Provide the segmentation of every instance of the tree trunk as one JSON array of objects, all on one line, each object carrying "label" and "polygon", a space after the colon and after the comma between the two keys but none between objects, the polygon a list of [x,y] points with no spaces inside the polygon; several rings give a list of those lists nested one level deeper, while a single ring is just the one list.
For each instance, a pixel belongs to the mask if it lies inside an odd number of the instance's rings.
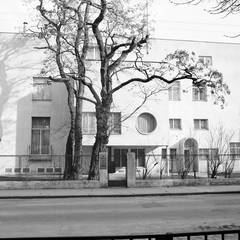
[{"label": "tree trunk", "polygon": [[99,177],[99,153],[102,152],[106,152],[107,150],[107,146],[109,139],[108,130],[109,126],[108,125],[108,121],[110,114],[110,112],[111,100],[107,100],[109,101],[106,101],[102,104],[96,106],[97,129],[97,131],[94,145],[93,146],[90,167],[88,176],[88,180],[92,180],[100,178]]},{"label": "tree trunk", "polygon": [[74,179],[79,179],[81,175],[82,169],[81,163],[82,151],[82,100],[79,98],[77,98],[76,100],[76,104],[75,121],[75,134],[74,157],[73,167],[74,173]]},{"label": "tree trunk", "polygon": [[73,164],[74,152],[75,128],[75,123],[74,118],[75,120],[74,107],[74,94],[72,84],[69,82],[65,82],[65,84],[68,94],[68,104],[70,115],[70,129],[66,145],[65,156],[65,162],[64,179],[68,180],[73,179],[74,179],[74,173]]},{"label": "tree trunk", "polygon": [[73,161],[73,139],[72,129],[70,129],[69,134],[67,139],[65,155],[65,167],[64,174],[63,178],[66,180],[70,180],[73,179],[73,171],[72,167]]}]

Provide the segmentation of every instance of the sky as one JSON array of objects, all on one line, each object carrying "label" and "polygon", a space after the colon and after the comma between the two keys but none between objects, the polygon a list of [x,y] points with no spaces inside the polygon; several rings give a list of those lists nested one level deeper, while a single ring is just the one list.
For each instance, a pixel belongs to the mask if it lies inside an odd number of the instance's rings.
[{"label": "sky", "polygon": [[[225,42],[236,42],[240,43],[240,38],[233,38],[229,37],[240,33],[240,13],[235,15],[230,15],[226,17],[223,15],[216,15],[210,14],[205,10],[213,0],[206,0],[206,3],[198,6],[188,5],[179,5],[177,6],[173,4],[168,0],[153,0],[153,5],[149,7],[149,21],[154,27],[154,31],[150,36],[157,38],[183,39],[190,40],[195,40]],[[0,11],[0,32],[18,32],[22,30],[24,21],[28,22],[29,27],[34,20],[32,11],[35,5],[26,4],[26,0],[8,0],[6,1],[2,1]],[[35,1],[36,4],[39,1]],[[145,1],[147,0],[140,0]]]}]

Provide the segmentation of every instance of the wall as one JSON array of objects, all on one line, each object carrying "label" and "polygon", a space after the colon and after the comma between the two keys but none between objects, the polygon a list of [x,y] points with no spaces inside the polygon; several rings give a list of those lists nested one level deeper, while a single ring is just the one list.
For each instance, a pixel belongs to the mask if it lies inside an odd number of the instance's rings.
[{"label": "wall", "polygon": [[[1,139],[0,144],[0,155],[28,155],[31,142],[31,118],[35,116],[38,117],[42,116],[51,118],[50,127],[51,137],[50,141],[53,149],[53,154],[64,154],[68,121],[69,117],[66,102],[66,92],[64,84],[52,83],[52,101],[40,102],[32,101],[33,83],[33,78],[39,74],[42,67],[42,63],[46,56],[42,50],[33,49],[35,46],[39,46],[43,43],[38,39],[30,39],[20,34],[12,34],[0,33],[0,93],[0,135]],[[25,156],[20,162],[19,158],[0,156],[0,173],[3,173],[5,168],[21,167],[20,165],[27,167],[28,160]],[[43,165],[50,166],[40,161],[31,164],[34,169]]]}]

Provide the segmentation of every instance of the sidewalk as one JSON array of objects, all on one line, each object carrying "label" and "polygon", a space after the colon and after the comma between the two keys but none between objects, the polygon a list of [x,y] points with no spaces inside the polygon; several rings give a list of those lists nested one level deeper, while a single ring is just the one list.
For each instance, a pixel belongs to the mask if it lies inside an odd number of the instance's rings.
[{"label": "sidewalk", "polygon": [[0,199],[15,199],[19,198],[23,199],[34,198],[75,198],[98,197],[134,197],[157,196],[172,196],[191,195],[214,194],[240,194],[240,185],[222,185],[220,186],[199,186],[169,187],[135,188],[106,188],[84,189],[50,189],[18,190],[0,190]]}]

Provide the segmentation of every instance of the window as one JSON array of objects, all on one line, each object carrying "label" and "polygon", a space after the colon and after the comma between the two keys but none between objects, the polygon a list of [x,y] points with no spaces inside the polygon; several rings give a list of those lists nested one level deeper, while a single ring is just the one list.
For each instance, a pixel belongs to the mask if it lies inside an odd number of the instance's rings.
[{"label": "window", "polygon": [[155,129],[157,124],[156,121],[155,117],[152,114],[148,113],[143,113],[139,115],[137,121],[137,129],[140,133],[145,134],[147,134],[153,132]]},{"label": "window", "polygon": [[203,63],[206,67],[207,65],[207,67],[212,65],[212,56],[199,56],[199,62]]},{"label": "window", "polygon": [[[96,116],[95,112],[83,112],[82,117],[82,128],[83,134],[95,134],[97,129],[96,122]],[[121,134],[121,120],[120,122],[121,117],[121,113],[117,112],[111,113],[110,112],[109,120],[108,125],[109,123],[109,129],[111,134]]]},{"label": "window", "polygon": [[180,99],[180,81],[175,81],[177,82],[174,82],[168,90],[169,100],[172,101],[179,101]]},{"label": "window", "polygon": [[132,150],[130,151],[135,153],[136,165],[136,167],[144,167],[145,165],[145,150],[143,149],[130,149]]},{"label": "window", "polygon": [[92,60],[99,60],[100,58],[100,56],[99,51],[97,46],[92,46],[94,45],[88,47],[87,59]]},{"label": "window", "polygon": [[181,129],[181,119],[169,119],[170,130],[171,129]]},{"label": "window", "polygon": [[32,100],[35,101],[50,101],[51,99],[51,85],[48,80],[47,78],[33,78],[33,89]]},{"label": "window", "polygon": [[31,148],[31,154],[49,154],[50,152],[50,118],[48,117],[32,117],[32,129]]},{"label": "window", "polygon": [[207,101],[207,88],[205,87],[199,87],[193,86],[192,90],[193,96],[193,101]]},{"label": "window", "polygon": [[240,154],[240,142],[230,142],[230,154],[237,155],[239,158]]},{"label": "window", "polygon": [[200,147],[199,152],[199,160],[203,160],[201,161],[208,160],[218,160],[219,152],[218,148],[203,148],[201,149]]},{"label": "window", "polygon": [[167,150],[168,149],[164,148],[162,150],[161,157],[162,155],[162,159],[167,159]]},{"label": "window", "polygon": [[208,130],[208,120],[206,119],[194,119],[194,129],[199,130],[203,129]]},{"label": "window", "polygon": [[201,148],[203,149],[199,149],[199,158],[200,162],[202,160],[207,160],[209,157],[209,149],[207,148]]},{"label": "window", "polygon": [[119,112],[114,112],[116,113],[111,113],[109,119],[109,129],[111,134],[121,134],[121,113]]},{"label": "window", "polygon": [[83,112],[82,117],[82,130],[83,134],[95,134],[96,132],[96,116],[95,112]]}]

